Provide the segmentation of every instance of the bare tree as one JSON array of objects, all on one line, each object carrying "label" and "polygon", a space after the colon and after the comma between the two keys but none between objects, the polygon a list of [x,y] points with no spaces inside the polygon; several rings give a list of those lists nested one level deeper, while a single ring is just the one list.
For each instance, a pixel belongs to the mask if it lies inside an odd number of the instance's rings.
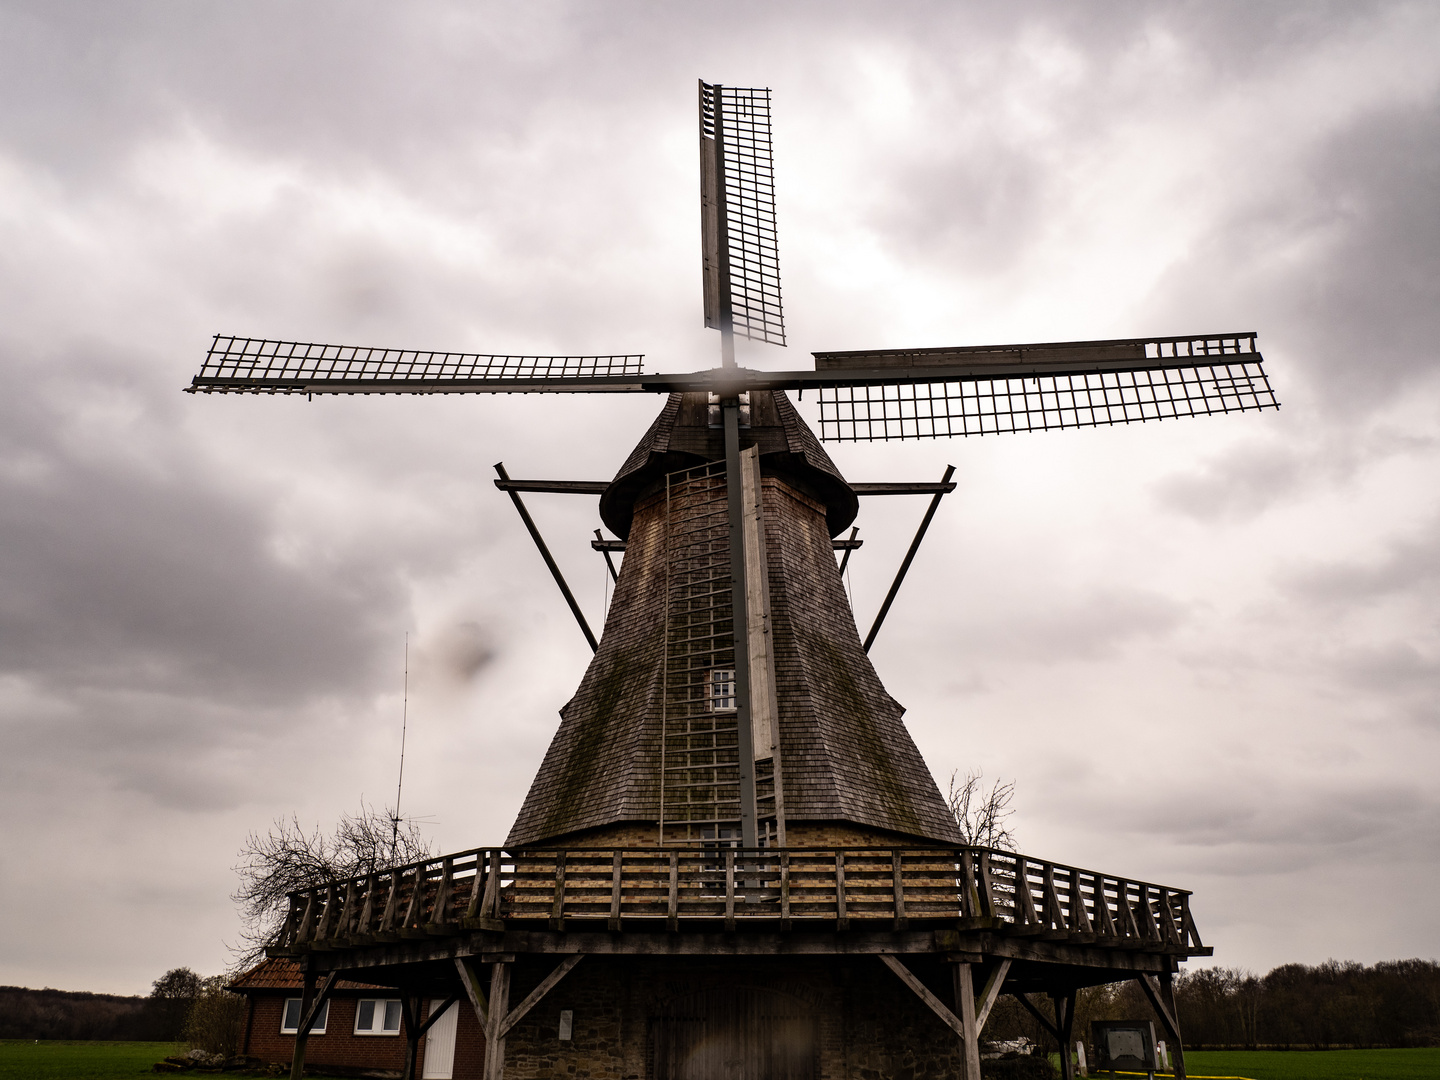
[{"label": "bare tree", "polygon": [[959,780],[958,770],[953,770],[949,779],[947,802],[950,811],[956,822],[964,845],[1015,850],[1015,838],[1007,823],[1014,811],[1011,805],[1015,792],[1015,783],[996,779],[987,790],[982,784],[983,770],[967,771],[964,781]]},{"label": "bare tree", "polygon": [[275,939],[287,915],[289,893],[368,874],[388,867],[416,862],[433,854],[429,841],[422,836],[417,820],[400,818],[362,803],[358,814],[343,814],[332,836],[324,834],[318,826],[308,834],[295,817],[277,819],[266,834],[250,833],[234,868],[241,881],[230,898],[239,906],[242,926],[239,942],[230,947],[237,968],[249,967],[263,958],[265,946]]}]

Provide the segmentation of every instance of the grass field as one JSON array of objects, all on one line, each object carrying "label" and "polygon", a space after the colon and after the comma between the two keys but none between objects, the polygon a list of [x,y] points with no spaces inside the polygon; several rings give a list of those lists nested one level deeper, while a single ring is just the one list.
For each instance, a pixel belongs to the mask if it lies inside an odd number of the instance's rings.
[{"label": "grass field", "polygon": [[150,1067],[165,1056],[178,1053],[182,1049],[173,1043],[154,1042],[54,1041],[0,1040],[0,1080],[133,1080],[143,1074],[154,1075]]},{"label": "grass field", "polygon": [[[1406,1049],[1311,1051],[1186,1051],[1187,1071],[1192,1078],[1221,1077],[1237,1080],[1440,1080],[1440,1048]],[[1108,1077],[1109,1073],[1097,1072],[1093,1076]],[[1056,1056],[1051,1055],[1052,1064],[1059,1065]],[[1141,1074],[1121,1074],[1131,1078]]]},{"label": "grass field", "polygon": [[1185,1053],[1187,1069],[1192,1076],[1238,1076],[1254,1080],[1440,1080],[1440,1048],[1411,1049],[1304,1051],[1193,1051]]}]

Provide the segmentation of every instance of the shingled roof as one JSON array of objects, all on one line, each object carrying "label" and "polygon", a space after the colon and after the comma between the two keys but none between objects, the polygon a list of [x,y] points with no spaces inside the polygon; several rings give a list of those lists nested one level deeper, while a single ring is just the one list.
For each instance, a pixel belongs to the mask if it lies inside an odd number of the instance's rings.
[{"label": "shingled roof", "polygon": [[[748,443],[760,446],[779,714],[779,734],[787,821],[839,821],[943,843],[959,843],[956,826],[902,720],[903,708],[887,694],[862,647],[829,541],[855,517],[856,497],[783,393],[753,395]],[[626,555],[598,650],[576,694],[561,711],[561,723],[511,831],[510,846],[536,845],[602,826],[658,821],[665,628],[665,510],[663,480],[666,472],[724,458],[722,435],[709,427],[704,395],[673,395],[601,499],[602,514],[611,529],[628,537]]]}]

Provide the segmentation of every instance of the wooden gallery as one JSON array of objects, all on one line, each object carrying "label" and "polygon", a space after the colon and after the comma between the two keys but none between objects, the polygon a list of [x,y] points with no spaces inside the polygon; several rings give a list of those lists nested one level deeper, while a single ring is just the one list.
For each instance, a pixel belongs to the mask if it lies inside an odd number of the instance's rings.
[{"label": "wooden gallery", "polygon": [[[236,985],[252,998],[249,1052],[316,1064],[381,1065],[405,1076],[643,1080],[815,1080],[980,1077],[980,1034],[1000,994],[1015,995],[1068,1047],[1078,989],[1135,979],[1154,1006],[1184,1077],[1171,980],[1184,957],[1206,955],[1184,890],[963,843],[945,802],[866,653],[879,621],[862,643],[836,560],[863,496],[931,494],[926,523],[951,483],[847,483],[784,390],[817,391],[824,438],[872,439],[1040,429],[1274,407],[1253,335],[817,355],[815,371],[766,372],[735,366],[733,334],[784,344],[773,249],[768,92],[700,85],[706,323],[721,330],[721,366],[681,375],[641,375],[637,357],[522,358],[371,350],[219,337],[192,391],[253,393],[640,392],[667,395],[657,419],[610,483],[502,479],[595,650],[503,846],[468,850],[297,893],[267,962]],[[594,546],[625,553],[601,636],[593,638],[520,499],[522,491],[598,494],[600,517],[617,538]]]}]

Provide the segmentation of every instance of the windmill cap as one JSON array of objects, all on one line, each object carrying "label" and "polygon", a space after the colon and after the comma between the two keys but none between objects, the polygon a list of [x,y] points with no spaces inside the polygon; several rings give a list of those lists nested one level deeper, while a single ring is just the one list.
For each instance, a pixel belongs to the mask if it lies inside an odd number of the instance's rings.
[{"label": "windmill cap", "polygon": [[[628,539],[636,502],[668,473],[725,458],[723,430],[711,426],[707,393],[672,393],[652,425],[600,497],[600,513],[605,526],[622,539]],[[759,446],[763,474],[781,477],[825,506],[828,531],[835,537],[852,523],[859,509],[856,495],[785,394],[779,391],[751,392],[751,425],[740,430],[740,449]]]}]

